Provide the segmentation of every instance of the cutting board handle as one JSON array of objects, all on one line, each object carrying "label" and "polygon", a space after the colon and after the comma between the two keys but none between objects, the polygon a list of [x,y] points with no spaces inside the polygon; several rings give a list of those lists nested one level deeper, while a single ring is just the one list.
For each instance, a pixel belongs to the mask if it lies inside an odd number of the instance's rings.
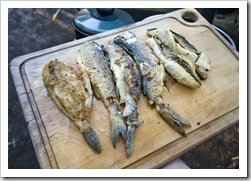
[{"label": "cutting board handle", "polygon": [[175,17],[182,23],[188,26],[197,26],[206,25],[204,24],[210,25],[210,24],[197,10],[193,9],[182,9],[178,11],[176,11]]}]

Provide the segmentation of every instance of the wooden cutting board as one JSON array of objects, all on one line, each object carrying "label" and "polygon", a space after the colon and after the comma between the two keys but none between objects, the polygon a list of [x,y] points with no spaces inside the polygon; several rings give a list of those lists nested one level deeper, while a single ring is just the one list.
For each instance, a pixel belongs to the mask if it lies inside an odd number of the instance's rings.
[{"label": "wooden cutting board", "polygon": [[[10,68],[19,98],[41,168],[157,168],[165,164],[216,134],[238,122],[239,116],[239,69],[238,54],[210,25],[195,9],[184,9],[160,16],[155,17],[124,27],[54,47],[30,54],[15,58],[11,63]],[[90,117],[91,125],[97,133],[100,139],[102,147],[102,153],[96,156],[90,149],[76,126],[62,113],[48,96],[42,81],[41,72],[44,65],[49,61],[53,59],[57,59],[77,69],[76,62],[76,52],[83,43],[87,41],[95,41],[104,45],[115,36],[120,35],[129,30],[133,32],[144,42],[147,38],[146,30],[154,27],[169,28],[187,38],[196,48],[204,53],[212,59],[212,69],[207,79],[202,82],[202,86],[198,89],[194,90],[181,85],[175,82],[170,89],[165,91],[163,95],[165,101],[175,110],[189,120],[192,126],[185,128],[188,135],[187,138],[182,137],[175,131],[157,114],[156,110],[151,108],[148,104],[147,99],[142,95],[138,105],[139,119],[144,121],[144,124],[136,129],[134,149],[132,155],[127,159],[125,149],[125,144],[121,138],[119,139],[116,150],[112,146],[110,132],[109,114],[102,102],[94,99],[93,109]],[[182,18],[188,17],[195,22],[187,22]]]}]

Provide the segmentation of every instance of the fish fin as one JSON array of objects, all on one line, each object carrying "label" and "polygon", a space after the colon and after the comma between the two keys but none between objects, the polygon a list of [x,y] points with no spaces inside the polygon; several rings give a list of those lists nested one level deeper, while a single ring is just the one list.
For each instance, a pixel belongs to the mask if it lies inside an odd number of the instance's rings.
[{"label": "fish fin", "polygon": [[95,154],[100,154],[101,152],[101,145],[98,137],[95,131],[91,128],[90,128],[86,130],[82,133],[83,135],[83,136],[91,149],[92,149]]},{"label": "fish fin", "polygon": [[126,136],[127,128],[125,123],[121,115],[122,114],[117,114],[116,118],[115,116],[111,116],[111,134],[113,147],[116,148],[116,145],[120,132],[124,140],[126,140]]},{"label": "fish fin", "polygon": [[156,108],[161,117],[171,126],[180,134],[185,137],[187,137],[187,136],[184,129],[182,125],[183,124],[191,126],[188,120],[187,120],[183,117],[167,106],[160,106],[156,105]]},{"label": "fish fin", "polygon": [[134,121],[136,122],[129,123],[129,124],[126,137],[126,153],[128,158],[131,154],[133,149],[134,141],[135,130],[136,126],[139,126],[143,124],[143,121]]},{"label": "fish fin", "polygon": [[134,141],[135,127],[136,126],[130,126],[132,125],[128,126],[128,129],[126,137],[126,152],[128,158],[131,154],[133,149],[134,142],[133,144]]},{"label": "fish fin", "polygon": [[179,114],[175,112],[175,111],[170,108],[169,107],[169,111],[172,117],[179,122],[184,125],[192,127],[191,126],[191,125],[189,121],[185,118]]}]

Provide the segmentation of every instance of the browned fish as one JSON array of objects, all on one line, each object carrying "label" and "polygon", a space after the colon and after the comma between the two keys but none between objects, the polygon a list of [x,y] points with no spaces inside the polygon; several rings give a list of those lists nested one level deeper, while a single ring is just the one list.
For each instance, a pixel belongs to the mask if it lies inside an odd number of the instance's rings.
[{"label": "browned fish", "polygon": [[135,127],[143,124],[144,123],[138,120],[137,103],[139,101],[141,92],[141,78],[140,73],[135,63],[123,49],[117,45],[112,41],[106,47],[105,51],[110,62],[110,68],[113,72],[115,78],[116,86],[117,93],[121,107],[124,107],[123,116],[126,120],[127,127],[126,144],[126,150],[127,156],[131,155],[133,148],[133,144],[135,131]]},{"label": "browned fish", "polygon": [[126,141],[126,135],[127,129],[126,125],[122,116],[121,109],[118,100],[117,101],[115,86],[112,74],[102,48],[95,42],[85,42],[81,47],[78,52],[77,57],[77,61],[78,67],[82,73],[87,74],[90,80],[96,98],[101,100],[104,104],[108,110],[110,114],[111,130],[112,144],[115,149],[117,141],[120,133]]},{"label": "browned fish", "polygon": [[88,144],[93,151],[97,154],[101,153],[101,148],[99,139],[97,135],[94,130],[90,126],[89,120],[89,116],[92,106],[92,91],[89,83],[88,82],[88,77],[83,77],[76,71],[72,67],[68,66],[63,63],[56,60],[52,60],[43,67],[42,74],[44,84],[48,92],[52,99],[59,108],[70,120],[74,121],[77,126]]},{"label": "browned fish", "polygon": [[117,36],[114,40],[114,42],[125,50],[128,54],[132,56],[137,65],[137,66],[141,73],[142,79],[142,85],[143,93],[147,96],[150,105],[155,104],[158,112],[164,120],[168,122],[174,129],[182,135],[186,137],[186,134],[182,124],[190,126],[190,122],[169,107],[169,105],[164,102],[162,98],[162,94],[164,90],[164,86],[165,72],[164,67],[160,60],[152,54],[151,50],[141,42],[138,39],[135,34],[131,32],[127,32],[122,36]]}]

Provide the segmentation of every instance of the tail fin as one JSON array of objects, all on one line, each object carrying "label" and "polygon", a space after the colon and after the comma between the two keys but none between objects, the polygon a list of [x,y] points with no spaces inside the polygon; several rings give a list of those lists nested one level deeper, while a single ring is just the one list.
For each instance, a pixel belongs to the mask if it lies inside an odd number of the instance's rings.
[{"label": "tail fin", "polygon": [[128,128],[126,139],[126,153],[128,157],[131,155],[133,148],[134,142],[135,126],[133,125],[134,126],[129,125]]},{"label": "tail fin", "polygon": [[188,137],[187,136],[183,127],[182,124],[184,125],[191,126],[191,125],[188,120],[177,113],[169,107],[167,106],[160,105],[156,105],[156,108],[161,117],[170,125],[179,133],[183,136],[186,137]]},{"label": "tail fin", "polygon": [[127,126],[126,125],[119,109],[119,104],[116,102],[114,100],[109,108],[110,115],[111,129],[111,134],[113,147],[116,148],[116,144],[119,136],[120,133],[125,141],[126,139]]},{"label": "tail fin", "polygon": [[137,121],[129,123],[126,137],[126,151],[128,158],[131,154],[133,149],[134,141],[135,130],[136,126],[139,126],[143,124],[143,122],[141,121]]},{"label": "tail fin", "polygon": [[92,149],[94,153],[99,154],[101,153],[101,145],[98,137],[95,131],[91,128],[88,129],[83,132],[83,136],[91,149]]}]

